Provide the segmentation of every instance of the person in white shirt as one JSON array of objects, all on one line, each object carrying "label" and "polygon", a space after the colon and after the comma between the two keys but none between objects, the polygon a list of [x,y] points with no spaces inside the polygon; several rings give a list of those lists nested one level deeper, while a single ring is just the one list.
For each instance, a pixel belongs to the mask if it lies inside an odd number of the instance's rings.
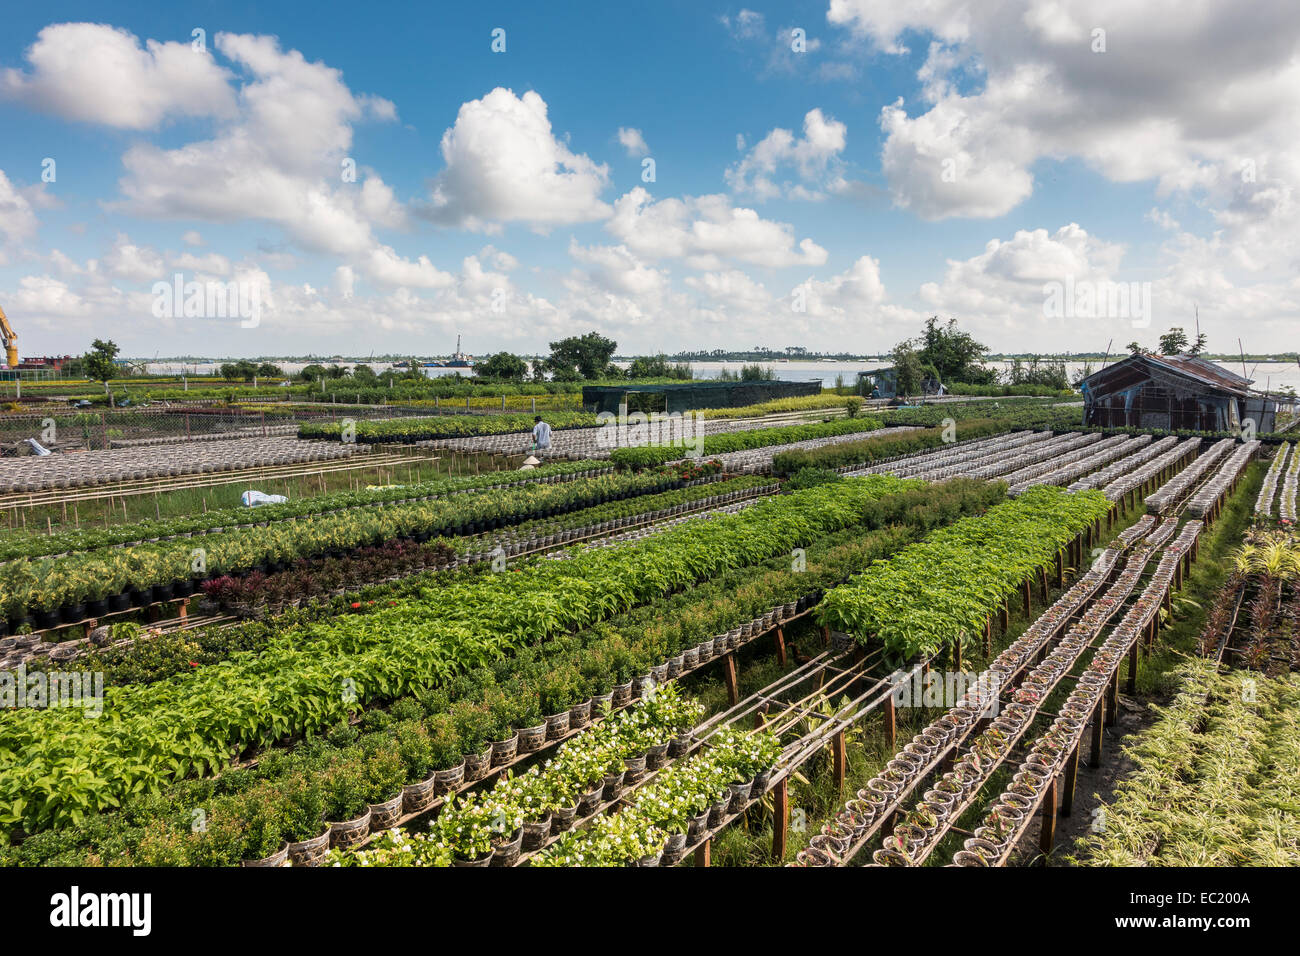
[{"label": "person in white shirt", "polygon": [[551,427],[539,416],[535,416],[535,424],[532,432],[534,440],[534,450],[550,449],[551,445]]}]

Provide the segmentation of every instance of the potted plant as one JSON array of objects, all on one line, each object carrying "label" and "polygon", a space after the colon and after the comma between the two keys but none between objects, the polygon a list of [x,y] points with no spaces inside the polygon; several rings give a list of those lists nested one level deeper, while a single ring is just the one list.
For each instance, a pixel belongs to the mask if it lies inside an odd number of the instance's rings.
[{"label": "potted plant", "polygon": [[452,717],[464,757],[465,767],[464,782],[474,782],[485,776],[491,765],[491,748],[488,740],[494,724],[492,715],[486,708],[461,702],[452,708]]},{"label": "potted plant", "polygon": [[551,740],[558,740],[568,734],[573,716],[570,707],[578,695],[576,690],[577,674],[575,667],[565,665],[547,672],[540,682],[539,693],[541,708],[545,715],[546,737]]},{"label": "potted plant", "polygon": [[366,799],[370,815],[370,832],[381,832],[396,826],[403,810],[403,790],[406,774],[406,767],[400,750],[394,740],[388,739],[368,754],[365,762],[366,788]]},{"label": "potted plant", "polygon": [[[402,810],[408,814],[421,813],[430,808],[436,798],[436,774],[434,742],[426,728],[414,723],[399,726],[395,735],[395,740],[403,762],[404,772],[402,791]],[[450,718],[446,715],[440,715],[445,722],[450,723]],[[459,767],[463,775],[463,759]]]},{"label": "potted plant", "polygon": [[289,841],[288,854],[294,866],[318,866],[329,849],[330,829],[324,822],[324,790],[318,778],[296,775],[287,779],[280,795],[286,809],[284,827],[285,836]]},{"label": "potted plant", "polygon": [[282,867],[288,864],[289,841],[285,840],[285,809],[273,800],[264,799],[262,792],[254,792],[249,799],[236,802],[235,814],[243,822],[242,843],[240,854],[241,865],[247,867]]},{"label": "potted plant", "polygon": [[364,770],[356,758],[340,762],[329,769],[324,776],[324,812],[329,825],[331,848],[346,849],[363,841],[369,833],[370,812],[367,805],[367,782]]},{"label": "potted plant", "polygon": [[548,736],[548,725],[543,713],[539,697],[535,692],[521,692],[516,717],[520,727],[518,734],[518,751],[522,753],[532,753],[541,748]]}]

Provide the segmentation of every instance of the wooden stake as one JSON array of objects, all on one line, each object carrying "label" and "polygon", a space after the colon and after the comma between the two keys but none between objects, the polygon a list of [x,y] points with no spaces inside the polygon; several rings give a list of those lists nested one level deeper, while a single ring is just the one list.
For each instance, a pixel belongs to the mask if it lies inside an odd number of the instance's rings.
[{"label": "wooden stake", "polygon": [[726,684],[730,706],[735,706],[738,702],[738,685],[735,653],[730,651],[724,657],[724,680]]},{"label": "wooden stake", "polygon": [[1105,700],[1098,700],[1092,719],[1092,728],[1091,751],[1089,765],[1094,769],[1101,766],[1105,713]]},{"label": "wooden stake", "polygon": [[1046,789],[1042,807],[1042,815],[1039,847],[1043,854],[1050,854],[1053,848],[1056,828],[1058,782],[1056,776],[1053,776]]},{"label": "wooden stake", "polygon": [[1076,745],[1066,764],[1063,791],[1061,797],[1060,815],[1065,816],[1071,815],[1076,782],[1081,746]]},{"label": "wooden stake", "polygon": [[775,860],[780,861],[785,857],[789,822],[789,811],[787,778],[782,778],[775,786],[773,790],[774,811],[772,855]]}]

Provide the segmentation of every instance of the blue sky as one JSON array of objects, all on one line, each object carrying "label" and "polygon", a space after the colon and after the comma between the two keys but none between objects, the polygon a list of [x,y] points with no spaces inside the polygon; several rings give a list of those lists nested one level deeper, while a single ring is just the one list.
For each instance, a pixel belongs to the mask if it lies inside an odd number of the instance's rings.
[{"label": "blue sky", "polygon": [[[0,298],[27,355],[82,351],[91,337],[110,335],[134,355],[446,352],[460,331],[470,352],[543,350],[550,339],[595,328],[618,340],[624,352],[765,345],[876,352],[913,333],[927,314],[954,316],[995,350],[1100,349],[1201,317],[1215,348],[1291,349],[1297,309],[1296,164],[1300,19],[1293,4],[1262,2],[1249,24],[1216,0],[1187,5],[1171,27],[1171,0],[1017,0],[999,5],[937,0],[920,11],[875,0],[743,6],[677,2],[644,7],[608,3],[429,5],[157,3],[103,5],[54,3],[10,11],[0,54]],[[199,283],[239,283],[257,291],[257,322],[217,315],[157,315],[154,284],[178,273]],[[1104,293],[1117,283],[1150,283],[1150,313],[1059,317],[1044,312],[1045,284],[1067,282]],[[505,29],[505,52],[491,51],[493,29]],[[356,182],[339,178],[345,160],[356,162]],[[203,51],[190,48],[194,28],[206,30]],[[55,160],[55,181],[42,182],[44,159]],[[645,156],[654,161],[654,181],[642,181]],[[807,48],[791,50],[796,27]]]}]

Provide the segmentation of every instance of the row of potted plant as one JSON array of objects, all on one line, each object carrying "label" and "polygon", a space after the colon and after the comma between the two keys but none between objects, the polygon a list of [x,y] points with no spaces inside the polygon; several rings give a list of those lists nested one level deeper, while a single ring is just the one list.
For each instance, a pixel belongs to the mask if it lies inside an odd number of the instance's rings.
[{"label": "row of potted plant", "polygon": [[1116,535],[1116,540],[1126,547],[1131,546],[1148,535],[1156,527],[1158,519],[1152,514],[1144,513],[1139,519]]},{"label": "row of potted plant", "polygon": [[738,476],[705,483],[700,483],[676,490],[610,502],[560,516],[523,522],[502,531],[487,532],[469,539],[462,550],[485,554],[498,547],[502,548],[507,556],[548,546],[556,546],[603,531],[612,532],[633,525],[656,521],[700,508],[716,507],[759,494],[771,494],[779,490],[779,484],[761,476]]},{"label": "row of potted plant", "polygon": [[1141,447],[1098,470],[1083,475],[1068,485],[1068,490],[1074,491],[1104,488],[1114,481],[1165,453],[1176,445],[1178,440],[1170,436],[1151,442],[1149,436],[1139,436],[1148,439]]},{"label": "row of potted plant", "polygon": [[1170,516],[1161,521],[1159,525],[1142,539],[1145,545],[1155,548],[1162,547],[1174,534],[1177,530],[1179,522],[1177,516]]},{"label": "row of potted plant", "polygon": [[608,463],[588,461],[547,464],[531,470],[497,472],[355,491],[341,491],[278,504],[210,510],[203,514],[145,520],[103,528],[88,527],[50,534],[13,534],[0,537],[0,561],[83,552],[116,546],[160,542],[201,536],[212,531],[253,527],[290,519],[342,512],[349,508],[428,501],[451,495],[496,491],[526,483],[553,483],[567,479],[594,477],[610,470]]},{"label": "row of potted plant", "polygon": [[[436,415],[353,422],[307,423],[300,425],[297,436],[301,439],[341,440],[349,433],[357,443],[408,443],[480,435],[497,435],[529,432],[534,423],[532,414],[509,413],[486,415]],[[601,424],[595,414],[582,411],[554,411],[547,414],[547,420],[553,430],[593,427]]]},{"label": "row of potted plant", "polygon": [[[1050,693],[1080,658],[1109,619],[1136,586],[1152,552],[1147,548],[1133,554],[1122,573],[1100,599],[1095,599],[1081,620],[1071,627],[1044,658],[1028,672],[986,730],[976,736],[952,768],[885,840],[882,848],[873,854],[873,860],[880,865],[914,865],[923,861],[952,823],[963,813],[1029,727]],[[988,671],[998,678],[988,685],[980,684],[981,695],[975,700],[968,698],[964,706],[978,714],[995,700],[1006,676],[997,664]],[[1041,792],[1042,780],[1016,777],[1010,791],[1030,801]]]},{"label": "row of potted plant", "polygon": [[1177,466],[1198,453],[1201,443],[1200,438],[1192,438],[1179,441],[1164,452],[1133,470],[1121,475],[1101,488],[1109,501],[1118,501],[1155,479],[1166,470]]},{"label": "row of potted plant", "polygon": [[960,425],[966,419],[981,418],[994,414],[1007,420],[1010,427],[1021,429],[1069,430],[1082,421],[1082,406],[1061,406],[1059,399],[1047,398],[1018,397],[1000,401],[939,402],[918,406],[884,409],[879,413],[889,425],[910,425],[933,426],[943,424],[945,419],[952,419]]},{"label": "row of potted plant", "polygon": [[[1063,481],[1049,480],[1087,462],[1105,458],[1106,454],[1122,447],[1126,442],[1135,440],[1120,436],[1106,438],[1090,435],[1092,442],[1071,449],[1054,456],[1050,460],[1027,465],[1007,474],[1000,476],[1000,480],[1006,481],[1010,486],[1021,490],[1035,483],[1048,484],[1063,484]],[[1066,438],[1071,438],[1078,433],[1073,433]]]},{"label": "row of potted plant", "polygon": [[[892,428],[867,438],[810,449],[795,449],[775,454],[771,463],[775,474],[786,476],[808,467],[835,470],[855,469],[897,460],[906,460],[911,456],[925,457],[936,449],[947,449],[952,443],[953,434],[940,423],[914,430]],[[997,418],[959,420],[955,428],[960,447],[988,436],[1007,435],[1007,421]]]},{"label": "row of potted plant", "polygon": [[426,570],[452,568],[469,561],[491,560],[496,552],[509,556],[546,547],[557,547],[604,529],[613,529],[633,520],[652,520],[712,502],[730,501],[768,486],[757,478],[737,478],[583,509],[560,518],[526,522],[502,536],[471,539],[459,552],[443,539],[428,543],[397,540],[334,558],[298,559],[285,571],[267,574],[257,571],[243,576],[225,575],[202,582],[201,589],[216,610],[241,616],[276,614],[301,602],[341,596],[346,590],[390,581]]},{"label": "row of potted plant", "polygon": [[1069,461],[1072,455],[1088,454],[1094,445],[1101,440],[1101,436],[1074,432],[1058,435],[1044,442],[1039,442],[1014,450],[1012,454],[989,463],[963,470],[962,474],[968,477],[990,480],[996,479],[1010,482],[1020,480],[1017,475],[1029,476],[1036,465],[1042,467],[1045,462],[1049,467],[1060,461]]},{"label": "row of potted plant", "polygon": [[[988,669],[977,677],[973,690],[957,707],[934,720],[897,753],[884,772],[866,785],[824,829],[796,859],[796,866],[838,865],[849,848],[858,842],[871,824],[887,815],[899,796],[936,757],[961,743],[974,724],[969,715],[982,712],[997,694],[1025,668],[1093,598],[1108,578],[1121,552],[1115,548],[1105,550],[1078,581],[1066,591],[993,660]],[[961,790],[956,781],[940,781],[936,789],[942,794],[958,794]],[[1101,626],[1096,614],[1086,622],[1089,628]],[[1108,602],[1112,614],[1116,603]]]},{"label": "row of potted plant", "polygon": [[828,594],[819,611],[820,622],[857,637],[859,641],[879,640],[893,656],[906,660],[933,655],[963,634],[979,634],[992,614],[1027,580],[1056,560],[1061,549],[1110,510],[1109,502],[1098,492],[1069,493],[1056,487],[1044,486],[990,509],[987,513],[955,522]]},{"label": "row of potted plant", "polygon": [[286,570],[267,574],[258,570],[242,576],[225,575],[204,581],[200,587],[207,602],[200,604],[200,611],[246,617],[268,614],[275,615],[306,602],[338,597],[367,585],[389,582],[426,570],[450,567],[456,558],[456,551],[444,540],[425,543],[396,540],[377,546],[363,548],[339,558],[298,559]]},{"label": "row of potted plant", "polygon": [[1235,442],[1230,439],[1223,439],[1211,446],[1166,483],[1146,497],[1145,502],[1148,512],[1158,515],[1163,514],[1176,502],[1182,499],[1186,492],[1206,474],[1210,468],[1215,466],[1229,454]]},{"label": "row of potted plant", "polygon": [[[523,851],[535,851],[550,839],[552,831],[564,832],[603,803],[616,799],[627,785],[664,764],[674,740],[682,744],[704,710],[697,702],[683,697],[674,685],[656,686],[651,681],[636,704],[609,717],[563,743],[551,758],[519,775],[503,774],[491,788],[460,793],[442,808],[427,834],[412,839],[428,844],[419,850],[423,865],[513,866]],[[344,865],[381,865],[390,852],[385,848],[349,850],[347,844],[337,844],[328,861]]]},{"label": "row of potted plant", "polygon": [[907,456],[891,464],[880,464],[865,470],[869,473],[888,472],[901,476],[921,478],[925,480],[937,480],[962,474],[976,463],[1052,438],[1052,432],[1006,432],[989,439],[958,442],[937,451],[919,455]]},{"label": "row of potted plant", "polygon": [[1068,455],[1054,463],[1059,467],[1050,468],[1028,477],[1023,474],[1004,478],[1010,485],[1008,493],[1015,497],[1034,484],[1068,485],[1080,476],[1088,474],[1117,459],[1122,459],[1133,451],[1149,444],[1151,440],[1149,436],[1140,436],[1128,438],[1118,436],[1114,439],[1105,439],[1082,456]]},{"label": "row of potted plant", "polygon": [[[879,418],[868,417],[848,418],[819,423],[786,426],[757,428],[712,434],[703,439],[703,450],[709,457],[750,449],[787,444],[815,439],[877,430],[883,426]],[[610,459],[617,468],[638,470],[657,466],[688,457],[687,450],[680,442],[675,444],[614,448],[610,454]]]},{"label": "row of potted plant", "polygon": [[1261,445],[1257,439],[1244,443],[1235,448],[1225,460],[1215,475],[1194,492],[1188,500],[1186,508],[1188,514],[1200,517],[1207,515],[1227,494]]},{"label": "row of potted plant", "polygon": [[555,484],[527,484],[488,495],[465,495],[374,509],[352,509],[258,527],[230,529],[206,535],[197,546],[191,539],[69,555],[62,558],[15,561],[0,565],[0,615],[42,629],[191,594],[202,579],[236,571],[281,569],[293,559],[329,553],[337,556],[358,547],[404,537],[424,542],[437,535],[462,535],[591,507],[599,503],[679,488],[683,483],[671,474],[607,474]]},{"label": "row of potted plant", "polygon": [[1094,655],[1047,731],[1035,742],[1013,778],[1013,783],[996,801],[985,820],[954,858],[954,863],[964,866],[985,866],[1003,857],[1027,825],[1047,786],[1079,743],[1089,720],[1094,718],[1102,697],[1131,646],[1149,624],[1171,586],[1179,553],[1167,551],[1137,602]]},{"label": "row of potted plant", "polygon": [[1283,524],[1292,525],[1296,522],[1297,508],[1297,494],[1300,489],[1300,454],[1295,445],[1291,445],[1291,460],[1287,469],[1279,501],[1279,514],[1280,520]]},{"label": "row of potted plant", "polygon": [[[306,641],[296,634],[271,639],[255,659],[233,659],[143,687],[108,688],[101,720],[86,721],[69,709],[28,710],[9,716],[0,729],[0,825],[22,822],[31,830],[65,818],[72,793],[99,809],[134,787],[159,786],[167,779],[218,770],[236,753],[328,725],[366,703],[446,682],[473,664],[502,659],[521,648],[585,626],[714,574],[806,546],[825,534],[860,524],[867,503],[909,486],[896,478],[856,479],[762,501],[737,514],[684,525],[618,549],[585,551],[564,562],[532,562],[512,573],[478,575],[421,588],[415,596],[365,616],[310,624]],[[112,768],[95,787],[63,778],[61,768],[86,765]],[[340,694],[340,681],[350,680],[351,696]]]},{"label": "row of potted plant", "polygon": [[762,730],[743,733],[726,726],[708,738],[706,750],[660,772],[654,781],[638,790],[625,810],[597,817],[588,827],[563,833],[551,846],[530,861],[531,866],[560,867],[646,866],[677,865],[688,845],[698,842],[764,793],[782,751],[778,737]]},{"label": "row of potted plant", "polygon": [[1282,444],[1278,448],[1264,478],[1256,501],[1255,510],[1256,520],[1272,520],[1279,481],[1287,474],[1287,460],[1294,446]]}]

